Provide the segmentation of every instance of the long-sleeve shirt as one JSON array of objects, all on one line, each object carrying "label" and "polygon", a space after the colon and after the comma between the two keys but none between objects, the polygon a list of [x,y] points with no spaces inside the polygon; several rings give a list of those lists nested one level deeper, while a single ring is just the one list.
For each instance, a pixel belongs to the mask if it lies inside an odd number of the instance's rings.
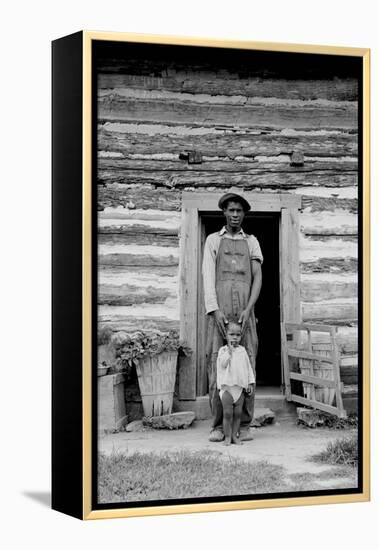
[{"label": "long-sleeve shirt", "polygon": [[255,378],[246,349],[242,346],[238,346],[232,349],[231,357],[228,346],[224,346],[219,349],[217,360],[217,388],[220,390],[224,386],[238,386],[247,389],[249,384],[255,383]]},{"label": "long-sleeve shirt", "polygon": [[255,236],[246,234],[242,229],[236,234],[230,234],[224,226],[220,231],[209,235],[206,240],[204,247],[202,270],[203,276],[205,306],[206,314],[219,309],[216,292],[216,259],[220,244],[221,238],[240,239],[246,239],[250,254],[250,260],[257,260],[263,264],[263,257],[259,243]]}]

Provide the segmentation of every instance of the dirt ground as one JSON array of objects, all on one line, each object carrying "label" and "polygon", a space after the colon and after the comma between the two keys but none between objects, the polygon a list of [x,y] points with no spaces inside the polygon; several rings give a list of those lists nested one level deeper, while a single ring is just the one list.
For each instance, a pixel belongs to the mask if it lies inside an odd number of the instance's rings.
[{"label": "dirt ground", "polygon": [[294,420],[287,420],[263,427],[252,429],[255,438],[238,446],[233,445],[226,448],[222,443],[212,443],[208,441],[208,437],[210,426],[209,420],[195,422],[191,427],[185,430],[154,430],[149,428],[139,432],[123,432],[101,436],[99,440],[99,452],[107,454],[117,450],[125,453],[142,452],[176,451],[180,450],[197,451],[211,451],[219,453],[219,457],[233,457],[251,461],[264,461],[284,467],[289,478],[295,482],[303,478],[317,478],[317,486],[321,489],[353,488],[357,486],[356,474],[353,470],[327,464],[322,464],[309,460],[311,456],[325,449],[326,445],[331,441],[350,435],[354,431],[349,429],[337,430],[322,428],[311,429],[298,426]]}]

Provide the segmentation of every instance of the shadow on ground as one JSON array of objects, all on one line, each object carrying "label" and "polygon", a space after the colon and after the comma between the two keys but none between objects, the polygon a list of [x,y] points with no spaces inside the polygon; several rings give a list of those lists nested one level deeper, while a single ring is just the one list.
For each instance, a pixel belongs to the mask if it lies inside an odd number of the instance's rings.
[{"label": "shadow on ground", "polygon": [[43,506],[51,508],[51,493],[49,492],[37,491],[24,491],[26,492],[22,492],[23,496],[27,497],[42,505]]}]

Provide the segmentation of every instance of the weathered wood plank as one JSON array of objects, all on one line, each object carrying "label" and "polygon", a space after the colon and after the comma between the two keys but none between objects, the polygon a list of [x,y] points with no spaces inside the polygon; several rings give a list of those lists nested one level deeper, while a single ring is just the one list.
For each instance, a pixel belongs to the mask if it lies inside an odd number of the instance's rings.
[{"label": "weathered wood plank", "polygon": [[316,261],[302,261],[300,265],[301,269],[301,273],[357,273],[358,269],[358,262],[357,258],[350,257],[342,258],[325,258],[321,257]]},{"label": "weathered wood plank", "polygon": [[303,211],[300,215],[300,226],[302,233],[306,235],[335,236],[358,236],[358,215],[342,210],[338,210],[336,211]]},{"label": "weathered wood plank", "polygon": [[[212,103],[212,95],[208,104],[169,98],[170,94],[166,93],[166,99],[147,99],[128,97],[112,94],[98,98],[98,122],[112,121],[123,122],[167,122],[179,124],[191,124],[194,120],[200,125],[208,126],[223,125],[263,128],[269,127],[278,129],[287,128],[331,128],[352,130],[357,129],[358,121],[356,102],[338,102],[327,104],[313,105],[303,102],[292,105],[273,105],[268,101],[251,105],[247,104],[237,105],[230,102],[222,104]],[[148,97],[148,92],[144,92],[144,96]]]},{"label": "weathered wood plank", "polygon": [[253,174],[257,172],[272,172],[276,173],[280,172],[301,173],[318,172],[324,170],[334,172],[356,172],[358,167],[357,159],[341,160],[330,159],[318,160],[305,159],[304,166],[291,166],[289,156],[282,162],[275,161],[275,157],[264,157],[267,161],[260,162],[254,159],[248,159],[244,156],[242,161],[238,160],[230,160],[226,157],[215,157],[212,161],[210,156],[200,164],[190,164],[186,161],[180,160],[178,155],[176,159],[170,157],[170,160],[145,158],[146,159],[124,158],[100,158],[98,162],[98,168],[100,176],[104,172],[136,171],[151,172],[165,171],[167,173],[171,173],[179,174],[182,172],[217,172],[246,173]]},{"label": "weathered wood plank", "polygon": [[280,251],[280,269],[281,291],[281,315],[282,321],[289,322],[299,322],[301,318],[300,305],[300,294],[299,255],[299,248],[298,244],[299,234],[299,217],[297,208],[283,208],[281,218],[281,237],[280,241],[282,244]]},{"label": "weathered wood plank", "polygon": [[132,227],[127,227],[125,231],[121,229],[117,232],[109,232],[104,233],[100,231],[98,234],[98,244],[105,245],[130,244],[143,245],[153,245],[167,247],[179,246],[179,238],[177,234],[172,235],[166,234],[156,233],[152,231],[146,231],[146,229],[140,231],[134,232]]},{"label": "weathered wood plank", "polygon": [[[181,209],[181,191],[175,189],[157,188],[148,184],[141,186],[130,186],[123,184],[114,183],[104,186],[99,186],[98,191],[98,202],[101,209],[111,206],[125,206],[130,203],[138,209],[150,209],[154,208],[163,210],[178,211]],[[358,199],[312,196],[302,195],[302,201],[301,205],[303,209],[308,208],[310,212],[329,211],[334,211],[337,209],[342,209],[352,213],[357,213],[358,205]],[[220,194],[224,191],[220,188]],[[203,191],[199,188],[199,193]]]},{"label": "weathered wood plank", "polygon": [[172,211],[181,211],[181,191],[173,189],[166,189],[162,187],[158,189],[151,185],[147,184],[140,186],[130,186],[122,184],[114,183],[113,184],[104,186],[98,186],[98,204],[101,209],[112,206],[125,206],[130,203],[137,209],[156,209]]},{"label": "weathered wood plank", "polygon": [[[177,299],[164,305],[160,304],[134,304],[130,306],[124,306],[102,305],[98,307],[98,316],[99,322],[114,322],[133,319],[132,318],[138,319],[153,320],[151,321],[162,319],[168,321],[179,321],[179,303]],[[137,330],[137,323],[135,326],[135,330]]]},{"label": "weathered wood plank", "polygon": [[333,188],[320,186],[314,186],[312,187],[308,186],[302,187],[302,186],[292,190],[291,192],[298,195],[302,195],[305,199],[308,198],[319,198],[323,199],[324,198],[351,199],[358,200],[358,188],[357,186]]},{"label": "weathered wood plank", "polygon": [[358,303],[357,299],[349,299],[334,299],[322,302],[302,302],[302,316],[304,321],[313,322],[317,321],[334,320],[338,321],[349,320],[356,320],[358,317]]},{"label": "weathered wood plank", "polygon": [[[254,207],[254,212],[281,212],[282,208],[293,208],[298,209],[300,205],[300,198],[295,195],[287,193],[256,193],[248,192],[243,195]],[[213,192],[205,192],[200,195],[198,193],[190,192],[183,192],[182,199],[186,206],[197,209],[199,211],[212,211],[221,214],[218,205],[219,197]]]},{"label": "weathered wood plank", "polygon": [[179,279],[180,283],[179,289],[180,297],[180,335],[183,340],[187,342],[192,351],[190,356],[181,358],[179,365],[179,394],[182,399],[194,399],[196,395],[197,361],[197,333],[196,329],[197,323],[198,269],[198,248],[199,244],[198,239],[198,211],[194,208],[189,208],[184,204],[183,213],[183,220],[181,230],[180,273]]},{"label": "weathered wood plank", "polygon": [[290,377],[292,380],[296,380],[310,383],[315,384],[318,386],[322,386],[330,388],[335,388],[335,384],[334,380],[329,380],[314,376],[305,375],[298,373],[290,373]]},{"label": "weathered wood plank", "polygon": [[123,316],[117,316],[105,315],[99,317],[99,321],[98,325],[99,329],[106,327],[110,327],[115,332],[119,331],[134,332],[137,330],[157,330],[162,332],[166,332],[172,330],[179,330],[179,320],[174,320],[161,317],[150,318],[152,317]]},{"label": "weathered wood plank", "polygon": [[[136,244],[140,245],[145,244],[163,246],[178,246],[179,241],[178,234],[180,223],[180,218],[175,218],[172,213],[164,210],[158,211],[153,220],[155,210],[143,211],[133,208],[133,210],[125,209],[113,209],[109,209],[99,215],[99,221],[98,240],[99,244]],[[148,216],[152,219],[144,219]],[[167,218],[162,218],[163,214]]]},{"label": "weathered wood plank", "polygon": [[127,266],[177,266],[179,262],[179,249],[172,247],[164,247],[144,245],[123,245],[100,245],[98,261],[100,266],[104,266],[108,265]]},{"label": "weathered wood plank", "polygon": [[180,223],[180,213],[173,214],[171,211],[166,211],[153,208],[148,211],[144,210],[139,210],[134,207],[130,207],[126,208],[109,208],[98,216],[100,225],[105,227],[108,224],[114,225],[114,220],[121,224],[136,223],[136,220],[139,220],[139,223],[144,223],[148,224],[152,221],[159,222],[155,224],[164,227],[178,227]]},{"label": "weathered wood plank", "polygon": [[[180,71],[171,70],[169,74],[164,70],[158,70],[159,76],[152,76],[153,70],[149,75],[110,73],[100,72],[98,83],[98,90],[108,89],[123,88],[185,92],[193,94],[209,94],[242,95],[248,97],[272,97],[294,99],[319,99],[353,101],[358,99],[358,81],[352,78],[315,80],[316,79],[302,80],[291,80],[253,76],[249,78],[241,78],[240,74],[231,71],[226,78],[220,78],[220,74],[215,71],[198,71],[189,69]],[[112,67],[108,65],[103,71],[128,70],[124,67]]]},{"label": "weathered wood plank", "polygon": [[145,280],[147,273],[151,278],[156,277],[177,277],[178,273],[178,265],[166,266],[148,266],[148,268],[144,270],[138,265],[123,266],[111,265],[103,265],[99,264],[98,270],[100,281],[107,279],[108,280],[112,279],[116,280],[120,280],[133,277],[133,275],[140,279],[144,278]]},{"label": "weathered wood plank", "polygon": [[326,211],[334,212],[336,210],[345,210],[350,213],[357,214],[358,210],[358,199],[342,198],[330,197],[308,196],[302,195],[302,209],[306,209],[311,213],[315,212]]},{"label": "weathered wood plank", "polygon": [[350,276],[343,276],[335,274],[310,274],[301,276],[301,300],[308,302],[316,302],[336,298],[356,298],[358,294],[358,284],[356,275]]},{"label": "weathered wood plank", "polygon": [[317,238],[313,238],[307,237],[300,233],[300,244],[299,249],[301,262],[308,262],[312,261],[317,262],[322,258],[330,258],[335,259],[339,258],[345,260],[349,258],[357,258],[358,252],[357,242],[353,241],[348,241],[338,237],[331,236],[324,240],[320,240]]},{"label": "weathered wood plank", "polygon": [[292,394],[292,400],[298,403],[321,410],[328,413],[333,415],[337,415],[338,411],[337,407],[327,405],[318,401],[313,400],[302,397],[295,394]]},{"label": "weathered wood plank", "polygon": [[356,171],[349,172],[338,170],[299,170],[292,168],[279,167],[279,170],[275,169],[267,170],[253,170],[245,173],[235,172],[207,172],[191,170],[171,171],[164,170],[147,172],[143,170],[103,170],[98,173],[98,180],[101,185],[114,183],[121,184],[132,184],[143,185],[147,184],[160,187],[188,189],[212,188],[216,187],[220,188],[239,187],[247,190],[259,188],[280,188],[289,189],[301,186],[346,187],[357,186],[358,176]]},{"label": "weathered wood plank", "polygon": [[179,262],[177,257],[171,255],[163,256],[156,256],[152,254],[140,255],[124,253],[115,253],[113,254],[99,255],[98,262],[103,266],[139,266],[143,267],[158,266],[178,266]]},{"label": "weathered wood plank", "polygon": [[[178,268],[170,268],[154,267],[143,270],[136,267],[118,268],[106,266],[100,266],[98,273],[98,280],[99,284],[112,285],[121,285],[125,283],[144,287],[152,286],[155,288],[176,288],[178,280]],[[172,271],[167,272],[168,268]]]},{"label": "weathered wood plank", "polygon": [[125,306],[137,304],[165,304],[167,299],[177,300],[177,294],[176,289],[173,290],[169,288],[156,288],[152,286],[144,287],[128,284],[116,285],[104,284],[100,284],[98,288],[98,304],[102,305],[105,304],[116,306]]},{"label": "weathered wood plank", "polygon": [[[132,154],[167,154],[178,153],[188,150],[198,150],[205,156],[218,156],[232,159],[238,156],[253,156],[260,155],[273,156],[283,154],[290,154],[294,151],[300,150],[308,156],[321,157],[357,156],[358,146],[357,134],[342,132],[333,134],[325,132],[320,135],[302,132],[273,132],[261,134],[256,134],[227,130],[216,130],[203,134],[194,135],[192,127],[175,128],[175,135],[172,127],[148,128],[142,133],[144,129],[143,125],[119,125],[130,132],[112,131],[112,124],[99,125],[98,132],[98,151],[117,153],[124,155]],[[140,133],[130,133],[137,128]]]}]

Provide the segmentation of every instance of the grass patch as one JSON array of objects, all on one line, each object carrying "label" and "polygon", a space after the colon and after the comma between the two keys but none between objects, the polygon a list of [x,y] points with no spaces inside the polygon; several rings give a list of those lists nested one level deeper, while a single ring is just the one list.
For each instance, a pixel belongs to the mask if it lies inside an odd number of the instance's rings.
[{"label": "grass patch", "polygon": [[350,466],[357,467],[358,463],[358,443],[357,434],[355,434],[342,438],[336,440],[329,443],[324,451],[312,456],[311,459],[315,461],[330,464]]},{"label": "grass patch", "polygon": [[134,453],[130,454],[118,453],[99,456],[98,484],[98,498],[101,503],[205,497],[270,493],[292,490],[286,480],[284,468],[264,462],[250,462],[233,458],[221,458],[219,453],[179,451],[181,452],[143,453]]},{"label": "grass patch", "polygon": [[292,474],[288,477],[293,484],[293,490],[295,491],[310,490],[319,490],[331,488],[352,488],[357,486],[357,473],[355,468],[343,466],[344,467],[331,468],[318,473],[305,472],[298,474]]}]

